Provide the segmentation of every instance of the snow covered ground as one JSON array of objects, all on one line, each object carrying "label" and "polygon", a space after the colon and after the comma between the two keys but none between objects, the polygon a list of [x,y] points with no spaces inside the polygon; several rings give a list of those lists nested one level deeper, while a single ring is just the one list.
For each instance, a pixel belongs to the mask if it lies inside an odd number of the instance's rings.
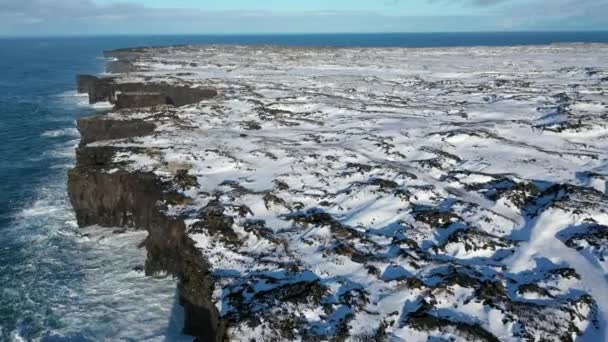
[{"label": "snow covered ground", "polygon": [[144,119],[158,126],[152,136],[91,143],[125,148],[114,157],[119,168],[150,171],[172,182],[189,200],[170,206],[170,214],[186,216],[191,237],[210,262],[217,282],[213,301],[229,324],[233,340],[367,338],[396,341],[491,340],[608,341],[608,200],[608,45],[575,44],[532,47],[489,47],[433,49],[358,49],[210,46],[146,49],[135,62],[140,71],[121,76],[121,81],[172,82],[219,89],[220,96],[194,105],[117,111],[106,117],[121,120]]}]

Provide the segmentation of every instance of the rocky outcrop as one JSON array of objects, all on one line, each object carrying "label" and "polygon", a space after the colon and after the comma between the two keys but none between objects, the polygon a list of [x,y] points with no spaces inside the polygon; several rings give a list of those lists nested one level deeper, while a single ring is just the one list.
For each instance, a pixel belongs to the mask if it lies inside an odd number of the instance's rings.
[{"label": "rocky outcrop", "polygon": [[112,58],[118,60],[129,61],[133,61],[137,59],[145,50],[145,48],[121,48],[123,49],[107,50],[103,51],[104,57],[109,59]]},{"label": "rocky outcrop", "polygon": [[217,91],[213,89],[194,87],[182,84],[158,83],[128,82],[118,82],[114,77],[99,77],[88,75],[77,75],[77,88],[80,93],[88,93],[90,104],[107,101],[116,105],[121,94],[127,93],[128,100],[122,100],[121,103],[128,106],[121,108],[132,108],[140,104],[129,104],[133,98],[133,94],[146,94],[145,99],[142,104],[146,106],[153,101],[153,105],[160,104],[169,104],[178,107],[199,102],[203,100],[212,98],[218,95]]},{"label": "rocky outcrop", "polygon": [[77,89],[78,93],[85,94],[83,93],[88,93],[95,87],[95,83],[99,78],[95,76],[89,75],[77,75],[76,82],[77,80]]},{"label": "rocky outcrop", "polygon": [[132,72],[138,70],[138,67],[132,63],[137,59],[140,54],[138,49],[130,49],[121,49],[109,51],[104,51],[104,57],[110,59],[106,62],[105,69],[106,73],[118,74]]},{"label": "rocky outcrop", "polygon": [[177,85],[166,83],[118,83],[113,86],[113,90],[110,96],[110,102],[114,102],[118,93],[155,93],[162,94],[166,99],[166,103],[178,107],[199,102],[203,100],[212,98],[218,95],[217,90],[202,88],[196,88],[183,85]]},{"label": "rocky outcrop", "polygon": [[121,93],[117,95],[115,107],[118,109],[130,108],[145,107],[151,107],[153,106],[167,104],[167,97],[160,93],[129,92],[131,93]]},{"label": "rocky outcrop", "polygon": [[150,134],[155,130],[155,125],[147,121],[136,119],[127,120],[111,119],[103,115],[99,115],[86,118],[80,119],[77,125],[79,131],[81,135],[81,146],[95,141],[117,139],[141,136]]},{"label": "rocky outcrop", "polygon": [[137,67],[130,62],[125,60],[116,60],[118,61],[113,61],[106,63],[106,72],[114,74],[125,73],[135,71],[137,70]]},{"label": "rocky outcrop", "polygon": [[77,88],[79,93],[87,93],[89,97],[89,103],[92,104],[99,102],[109,101],[112,97],[112,92],[114,85],[114,78],[108,77],[98,77],[90,75],[77,75]]},{"label": "rocky outcrop", "polygon": [[148,254],[145,265],[146,274],[150,275],[161,271],[169,273],[179,278],[178,288],[181,302],[186,312],[184,332],[197,337],[202,341],[222,341],[224,337],[225,325],[211,299],[214,283],[209,271],[210,266],[200,254],[186,234],[186,229],[182,219],[167,216],[164,212],[166,204],[185,200],[182,196],[170,191],[170,185],[162,182],[154,173],[148,172],[111,171],[118,166],[113,160],[115,153],[130,150],[110,147],[82,147],[77,150],[77,165],[68,173],[68,188],[70,200],[74,208],[79,226],[99,225],[109,227],[128,227],[146,229],[149,233],[145,243]]}]

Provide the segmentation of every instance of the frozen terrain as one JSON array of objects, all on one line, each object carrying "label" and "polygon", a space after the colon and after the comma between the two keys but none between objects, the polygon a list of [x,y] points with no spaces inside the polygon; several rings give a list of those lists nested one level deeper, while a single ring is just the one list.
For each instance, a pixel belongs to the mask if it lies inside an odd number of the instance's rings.
[{"label": "frozen terrain", "polygon": [[188,235],[210,265],[215,283],[212,300],[226,324],[231,340],[331,340],[343,338],[400,341],[568,341],[608,341],[608,194],[608,45],[576,44],[530,47],[423,49],[356,49],[211,46],[138,49],[130,72],[118,75],[118,82],[165,82],[219,90],[219,96],[183,107],[164,106],[110,111],[101,120],[149,122],[155,131],[145,136],[91,142],[86,147],[115,146],[114,163],[103,172],[152,172],[186,197],[165,207],[168,216],[184,218]]}]

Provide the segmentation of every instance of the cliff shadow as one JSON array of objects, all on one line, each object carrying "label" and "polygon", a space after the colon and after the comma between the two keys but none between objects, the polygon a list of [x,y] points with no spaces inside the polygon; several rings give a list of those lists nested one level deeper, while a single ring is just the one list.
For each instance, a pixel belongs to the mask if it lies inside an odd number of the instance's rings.
[{"label": "cliff shadow", "polygon": [[165,332],[165,336],[163,341],[167,342],[182,341],[186,341],[190,342],[194,340],[194,336],[185,335],[183,332],[185,324],[185,312],[184,308],[180,303],[180,299],[179,292],[176,285],[174,293],[172,306],[167,328]]}]

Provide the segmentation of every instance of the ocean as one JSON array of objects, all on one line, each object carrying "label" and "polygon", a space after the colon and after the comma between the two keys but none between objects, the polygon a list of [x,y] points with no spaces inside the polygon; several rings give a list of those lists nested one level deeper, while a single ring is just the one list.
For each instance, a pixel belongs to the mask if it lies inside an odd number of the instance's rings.
[{"label": "ocean", "polygon": [[424,47],[541,44],[568,42],[608,42],[608,32],[554,33],[494,33],[270,35],[214,36],[136,36],[69,38],[0,38],[0,139],[0,290],[0,341],[87,341],[114,340],[187,341],[192,339],[180,334],[182,313],[175,296],[175,281],[170,277],[145,277],[140,269],[144,262],[145,251],[136,247],[146,234],[138,232],[116,235],[109,229],[92,228],[78,229],[67,197],[66,188],[67,172],[74,162],[74,149],[79,139],[74,120],[105,109],[88,105],[86,97],[75,93],[75,75],[79,73],[99,73],[103,71],[102,50],[123,47],[198,43],[203,44],[250,44]]}]

